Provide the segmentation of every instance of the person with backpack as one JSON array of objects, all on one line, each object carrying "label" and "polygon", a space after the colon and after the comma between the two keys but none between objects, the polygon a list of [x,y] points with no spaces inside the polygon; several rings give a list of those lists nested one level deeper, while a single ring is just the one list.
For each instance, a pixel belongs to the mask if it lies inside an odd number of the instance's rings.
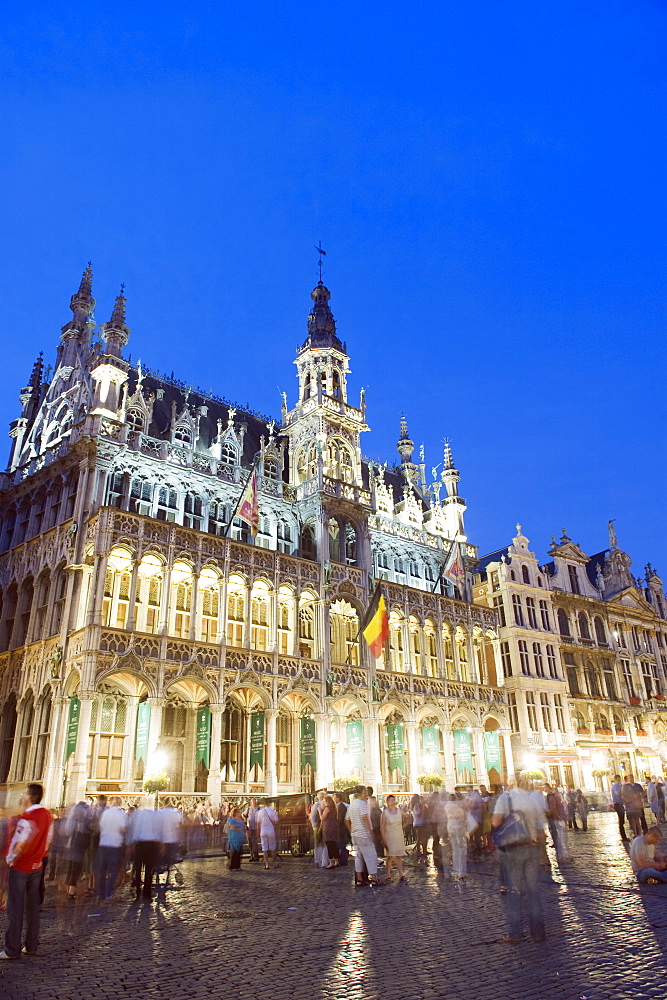
[{"label": "person with backpack", "polygon": [[527,902],[529,914],[529,930],[534,942],[545,941],[546,933],[539,884],[540,860],[540,846],[545,840],[545,821],[544,814],[530,794],[531,782],[519,775],[510,784],[509,789],[498,797],[491,820],[496,848],[502,855],[508,890],[506,897],[508,924],[508,933],[503,939],[507,944],[518,945],[524,938],[521,901],[524,893]]}]

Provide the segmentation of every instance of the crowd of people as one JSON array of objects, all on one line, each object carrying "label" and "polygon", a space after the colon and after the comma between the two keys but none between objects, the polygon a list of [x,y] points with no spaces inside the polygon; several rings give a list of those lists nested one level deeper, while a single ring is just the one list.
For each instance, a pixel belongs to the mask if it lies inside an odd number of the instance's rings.
[{"label": "crowd of people", "polygon": [[[588,800],[581,790],[534,782],[520,774],[504,788],[480,786],[464,792],[435,791],[428,795],[385,795],[382,806],[370,786],[357,785],[350,794],[319,792],[312,803],[308,797],[307,821],[312,828],[314,864],[329,871],[345,867],[354,855],[355,886],[389,884],[395,871],[399,882],[407,882],[404,866],[408,845],[415,865],[425,865],[429,857],[447,880],[464,881],[471,865],[495,854],[498,860],[499,890],[506,898],[508,922],[507,943],[519,944],[528,932],[534,941],[543,941],[546,935],[539,884],[540,867],[548,868],[547,832],[559,864],[571,861],[569,834],[588,831]],[[227,855],[229,872],[239,872],[246,852],[249,864],[264,864],[265,871],[278,868],[278,814],[272,803],[252,798],[247,804],[225,801],[218,808],[203,803],[189,813],[169,803],[160,808],[124,806],[120,797],[98,796],[94,803],[80,802],[68,809],[52,813],[41,806],[42,786],[30,783],[25,790],[21,815],[1,819],[0,838],[6,846],[0,866],[0,908],[7,908],[9,925],[0,959],[14,959],[36,953],[39,941],[39,915],[47,881],[56,881],[65,900],[73,902],[82,891],[109,903],[120,886],[131,885],[136,899],[151,900],[156,874],[165,873],[168,886],[170,870],[192,846],[220,845]],[[667,860],[658,849],[663,834],[658,824],[665,821],[665,781],[653,776],[645,787],[629,775],[615,775],[610,794],[622,841],[630,843],[625,827],[626,821],[633,836],[629,851],[633,871],[640,883],[667,883]],[[522,897],[530,926],[522,926]],[[649,829],[645,814],[648,805],[655,823]]]}]

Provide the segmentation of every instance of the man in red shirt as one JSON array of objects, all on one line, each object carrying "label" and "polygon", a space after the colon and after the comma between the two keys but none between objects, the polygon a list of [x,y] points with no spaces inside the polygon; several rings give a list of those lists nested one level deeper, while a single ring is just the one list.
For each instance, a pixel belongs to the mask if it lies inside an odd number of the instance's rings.
[{"label": "man in red shirt", "polygon": [[[5,937],[5,950],[0,953],[0,960],[20,959],[21,954],[34,955],[38,951],[40,914],[40,884],[43,859],[47,853],[51,834],[51,816],[48,810],[40,805],[43,794],[42,784],[32,783],[27,786],[23,799],[24,810],[17,821],[6,858],[9,870],[7,907],[8,927]],[[21,947],[24,910],[27,910],[27,921],[25,947]]]}]

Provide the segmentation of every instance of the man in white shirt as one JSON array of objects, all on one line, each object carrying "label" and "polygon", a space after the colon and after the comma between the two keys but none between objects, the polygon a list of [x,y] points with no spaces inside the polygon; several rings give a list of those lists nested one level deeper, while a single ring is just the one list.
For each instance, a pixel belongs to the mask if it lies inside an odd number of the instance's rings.
[{"label": "man in white shirt", "polygon": [[121,797],[113,797],[110,804],[99,813],[99,845],[97,853],[97,888],[99,899],[106,902],[112,898],[122,857],[124,842],[124,835],[128,825],[128,815],[123,811]]},{"label": "man in white shirt", "polygon": [[653,826],[644,834],[635,837],[630,846],[630,857],[633,871],[640,883],[654,884],[659,883],[667,883],[667,861],[660,854],[656,859],[656,845],[662,840],[662,832],[658,826]]},{"label": "man in white shirt", "polygon": [[182,812],[174,806],[164,805],[159,812],[159,817],[161,825],[160,839],[163,847],[164,855],[164,863],[167,869],[167,875],[166,882],[169,883],[169,869],[175,863],[182,841],[182,825],[183,819]]},{"label": "man in white shirt", "polygon": [[279,816],[275,809],[267,802],[259,810],[257,814],[257,823],[260,835],[265,867],[266,870],[272,867],[278,867],[277,852],[276,827],[279,821]]},{"label": "man in white shirt", "polygon": [[143,808],[138,810],[133,814],[130,830],[130,839],[134,846],[134,856],[133,883],[135,887],[137,900],[142,894],[142,869],[144,870],[143,885],[143,899],[149,901],[152,897],[152,887],[153,873],[160,845],[161,825],[158,812],[153,809]]},{"label": "man in white shirt", "polygon": [[515,816],[523,827],[523,837],[497,849],[502,852],[502,865],[507,880],[508,892],[506,897],[509,932],[504,938],[505,942],[513,945],[520,944],[523,939],[521,904],[522,892],[526,896],[529,910],[530,932],[534,942],[543,942],[546,936],[539,884],[539,848],[545,838],[545,814],[529,792],[531,782],[518,775],[508,790],[499,796],[496,802],[491,821],[493,829],[500,829],[506,821],[512,822]]},{"label": "man in white shirt", "polygon": [[355,850],[355,885],[365,885],[365,870],[372,885],[380,885],[385,884],[377,878],[377,853],[373,839],[370,818],[367,788],[358,784],[354,790],[355,797],[348,807],[345,819],[345,824],[350,832],[353,846]]}]

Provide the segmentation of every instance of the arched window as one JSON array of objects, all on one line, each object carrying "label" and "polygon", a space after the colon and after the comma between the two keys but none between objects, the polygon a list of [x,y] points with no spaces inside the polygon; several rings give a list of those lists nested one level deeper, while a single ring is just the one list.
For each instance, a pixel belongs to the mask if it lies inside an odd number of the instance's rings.
[{"label": "arched window", "polygon": [[525,584],[530,584],[530,577],[528,568],[526,565],[522,565],[522,579]]},{"label": "arched window", "polygon": [[587,661],[585,668],[586,677],[588,682],[589,694],[594,697],[600,696],[601,693],[600,688],[598,673],[597,669],[593,666],[591,662]]},{"label": "arched window", "polygon": [[467,645],[467,639],[465,630],[460,627],[456,629],[457,655],[458,653],[460,679],[465,682],[470,681],[469,671]]},{"label": "arched window", "polygon": [[28,767],[30,748],[32,739],[34,718],[34,703],[32,695],[29,695],[24,704],[21,714],[20,728],[15,775],[15,781],[20,782],[25,781],[29,779]]},{"label": "arched window", "polygon": [[578,617],[578,625],[580,637],[585,640],[590,640],[590,631],[587,617],[583,612],[579,612]]},{"label": "arched window", "polygon": [[331,561],[341,562],[341,537],[339,521],[334,516],[329,519],[328,531],[329,535],[329,557]]},{"label": "arched window", "polygon": [[424,633],[427,668],[428,675],[432,677],[438,677],[437,641],[436,630],[434,622],[430,619],[426,619],[424,625]]},{"label": "arched window", "polygon": [[126,423],[132,430],[142,432],[145,430],[145,417],[141,410],[133,407],[128,410],[126,416]]},{"label": "arched window", "polygon": [[300,554],[302,558],[312,560],[317,560],[317,550],[315,538],[315,531],[314,526],[306,524],[303,528],[301,534]]},{"label": "arched window", "polygon": [[135,628],[139,631],[143,631],[155,634],[158,630],[159,626],[164,567],[162,561],[157,554],[150,552],[144,555],[138,567],[137,594],[135,609]]},{"label": "arched window", "polygon": [[341,393],[340,376],[338,371],[334,370],[332,374],[332,396],[335,398],[340,398]]},{"label": "arched window", "polygon": [[193,437],[191,428],[185,425],[178,425],[174,432],[174,442],[184,446],[191,447],[192,445]]},{"label": "arched window", "polygon": [[131,483],[129,509],[139,514],[150,516],[152,511],[153,483],[146,479],[133,479]]},{"label": "arched window", "polygon": [[315,444],[313,444],[302,448],[298,455],[297,462],[297,478],[299,482],[304,482],[317,476],[317,450]]},{"label": "arched window", "polygon": [[403,619],[399,612],[393,610],[389,616],[390,638],[390,657],[391,669],[395,671],[402,672],[405,666],[404,655]]},{"label": "arched window", "polygon": [[237,464],[238,458],[238,451],[236,447],[227,441],[221,447],[221,451],[220,460],[222,464],[233,465]]},{"label": "arched window", "polygon": [[184,498],[184,511],[183,522],[184,526],[202,531],[203,517],[203,502],[201,497],[193,493],[187,493]]},{"label": "arched window", "polygon": [[204,642],[214,643],[218,641],[219,627],[220,581],[216,571],[209,567],[205,567],[201,572],[199,579],[200,621],[199,639]]},{"label": "arched window", "polygon": [[276,751],[277,781],[280,783],[286,783],[290,781],[291,767],[291,748],[292,742],[291,738],[292,720],[291,716],[281,708],[278,716],[276,720]]},{"label": "arched window", "polygon": [[299,610],[299,655],[308,658],[313,658],[314,654],[314,608],[312,604],[308,603],[301,606]]},{"label": "arched window", "polygon": [[356,531],[353,525],[348,522],[345,527],[345,560],[348,565],[357,565],[357,538]]},{"label": "arched window", "polygon": [[227,599],[227,628],[226,637],[228,645],[239,647],[243,646],[245,615],[245,583],[241,577],[233,575],[229,579]]},{"label": "arched window", "polygon": [[257,581],[253,586],[251,597],[251,648],[260,651],[268,650],[269,627],[269,600],[268,585],[261,581]]},{"label": "arched window", "polygon": [[127,720],[127,699],[121,692],[108,689],[94,703],[91,715],[90,734],[93,766],[89,777],[104,780],[119,781],[122,776],[122,765],[125,747]]},{"label": "arched window", "polygon": [[17,613],[17,619],[15,627],[15,633],[12,645],[16,647],[23,646],[26,640],[31,610],[33,601],[34,591],[34,586],[32,577],[23,581],[19,594]]},{"label": "arched window", "polygon": [[161,486],[158,492],[158,500],[156,513],[156,517],[161,520],[171,523],[175,523],[177,518],[178,508],[178,496],[175,490],[165,486]]},{"label": "arched window", "polygon": [[602,619],[598,615],[594,619],[594,624],[596,639],[599,645],[603,645],[605,646],[608,644]]},{"label": "arched window", "polygon": [[274,480],[278,478],[278,464],[274,458],[264,458],[264,469],[263,474],[265,478],[273,479]]},{"label": "arched window", "polygon": [[357,665],[359,661],[358,656],[358,643],[359,621],[356,610],[347,601],[339,600],[332,603],[330,617],[331,661],[338,663]]},{"label": "arched window", "polygon": [[279,520],[277,523],[277,551],[287,554],[291,554],[292,550],[292,529],[289,523],[284,520]]},{"label": "arched window", "polygon": [[420,625],[418,619],[414,616],[409,616],[408,627],[410,643],[410,650],[413,672],[419,675],[422,671],[422,646]]},{"label": "arched window", "polygon": [[223,782],[234,782],[242,780],[243,770],[243,742],[245,715],[239,706],[233,700],[228,700],[226,707],[221,720],[221,778]]},{"label": "arched window", "polygon": [[37,740],[34,765],[32,769],[32,776],[35,781],[39,781],[43,780],[46,757],[50,739],[51,725],[51,714],[52,704],[50,695],[46,694],[42,699],[39,707],[38,720],[36,731]]},{"label": "arched window", "polygon": [[445,669],[446,677],[450,680],[455,680],[456,676],[453,651],[453,641],[451,629],[449,625],[444,625],[442,632],[444,652]]},{"label": "arched window", "polygon": [[2,640],[0,644],[0,651],[3,652],[7,650],[11,641],[15,620],[16,610],[18,599],[18,588],[14,581],[7,590],[3,604],[3,621]]},{"label": "arched window", "polygon": [[36,590],[36,611],[33,626],[33,630],[32,641],[36,641],[46,637],[45,635],[49,606],[49,596],[51,580],[48,570],[45,570],[38,579]]},{"label": "arched window", "polygon": [[570,627],[568,617],[565,611],[560,607],[557,612],[557,617],[560,636],[571,637]]},{"label": "arched window", "polygon": [[15,696],[12,694],[4,705],[0,717],[0,783],[4,784],[7,780],[11,763],[17,720]]},{"label": "arched window", "polygon": [[294,597],[292,591],[286,587],[280,587],[278,594],[278,619],[277,623],[278,645],[278,652],[288,655],[293,653],[293,642],[292,638],[293,626],[293,619]]},{"label": "arched window", "polygon": [[171,576],[172,582],[172,627],[170,633],[178,638],[190,638],[190,632],[192,605],[192,569],[190,565],[182,561],[178,561],[173,564]]},{"label": "arched window", "polygon": [[60,632],[61,627],[64,615],[67,586],[67,574],[65,568],[63,567],[55,574],[52,594],[53,608],[50,627],[48,634],[53,635]]}]

